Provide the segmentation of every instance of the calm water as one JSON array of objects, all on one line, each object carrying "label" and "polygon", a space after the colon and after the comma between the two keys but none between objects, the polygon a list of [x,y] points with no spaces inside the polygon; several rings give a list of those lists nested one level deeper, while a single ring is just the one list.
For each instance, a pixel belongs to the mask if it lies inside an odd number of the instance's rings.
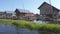
[{"label": "calm water", "polygon": [[[28,29],[25,28],[21,29],[23,28],[18,28],[18,29],[13,25],[9,25],[0,23],[0,34],[18,34],[16,33],[21,34],[39,34],[39,32],[37,31],[31,31]],[[39,20],[37,21],[35,20],[33,21],[41,24],[42,23],[46,23],[46,22]]]},{"label": "calm water", "polygon": [[20,28],[16,29],[17,28],[13,25],[1,24],[0,25],[0,34],[17,34],[18,31],[18,34],[39,34],[38,31],[30,31],[29,29],[23,28],[25,29]]},{"label": "calm water", "polygon": [[44,24],[49,23],[44,21],[38,20],[34,20],[34,22],[42,24]]}]

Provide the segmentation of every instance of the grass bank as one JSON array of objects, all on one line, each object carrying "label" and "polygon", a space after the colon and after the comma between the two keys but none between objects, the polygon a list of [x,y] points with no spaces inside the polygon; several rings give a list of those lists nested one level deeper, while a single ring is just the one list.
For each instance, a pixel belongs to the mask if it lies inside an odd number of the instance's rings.
[{"label": "grass bank", "polygon": [[40,24],[30,21],[20,20],[16,20],[4,19],[0,19],[1,24],[2,23],[9,24],[13,24],[18,26],[16,27],[23,28],[27,28],[31,30],[35,30],[42,31],[52,32],[56,33],[60,33],[60,24]]}]

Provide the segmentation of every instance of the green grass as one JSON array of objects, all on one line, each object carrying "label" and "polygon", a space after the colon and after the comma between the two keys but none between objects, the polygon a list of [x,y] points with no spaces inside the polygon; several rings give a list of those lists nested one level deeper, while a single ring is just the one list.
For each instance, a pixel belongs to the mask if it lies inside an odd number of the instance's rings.
[{"label": "green grass", "polygon": [[56,33],[57,31],[57,33],[60,32],[60,24],[40,24],[30,21],[20,20],[16,20],[4,19],[0,19],[1,24],[2,23],[9,24],[14,24],[18,26],[16,27],[23,28],[27,28],[31,30],[36,30],[41,31],[54,32]]},{"label": "green grass", "polygon": [[36,23],[35,22],[22,20],[17,20],[5,19],[0,19],[0,22],[6,24],[18,23],[16,24],[20,25],[16,27],[25,28],[34,29],[40,25]]}]

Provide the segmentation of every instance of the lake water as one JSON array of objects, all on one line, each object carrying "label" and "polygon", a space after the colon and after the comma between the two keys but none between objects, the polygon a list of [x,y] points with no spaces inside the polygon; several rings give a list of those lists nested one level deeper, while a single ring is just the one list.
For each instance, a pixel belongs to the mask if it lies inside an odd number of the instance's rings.
[{"label": "lake water", "polygon": [[[18,34],[16,33],[21,34],[39,34],[39,32],[35,30],[36,31],[32,30],[34,31],[30,31],[29,29],[24,28],[22,29],[23,28],[18,28],[18,29],[13,25],[4,24],[0,23],[0,34]],[[46,22],[40,20],[36,21],[38,20],[34,20],[34,22],[42,24],[45,24]]]},{"label": "lake water", "polygon": [[29,29],[23,28],[18,28],[18,29],[13,25],[1,24],[0,25],[0,34],[18,34],[16,33],[21,34],[39,34],[39,32],[37,31],[33,31],[35,30],[31,31]]},{"label": "lake water", "polygon": [[40,24],[44,24],[48,23],[48,22],[40,20],[34,20],[33,22],[39,23]]}]

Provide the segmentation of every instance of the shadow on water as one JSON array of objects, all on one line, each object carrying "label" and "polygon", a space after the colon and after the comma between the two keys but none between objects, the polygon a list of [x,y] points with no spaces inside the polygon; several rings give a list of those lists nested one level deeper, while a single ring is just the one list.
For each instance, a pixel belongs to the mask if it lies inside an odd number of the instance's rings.
[{"label": "shadow on water", "polygon": [[37,31],[32,31],[28,29],[25,28],[21,29],[23,28],[18,28],[16,31],[16,27],[13,25],[1,24],[0,25],[0,34],[17,34],[18,31],[18,34],[39,34],[39,32]]}]

